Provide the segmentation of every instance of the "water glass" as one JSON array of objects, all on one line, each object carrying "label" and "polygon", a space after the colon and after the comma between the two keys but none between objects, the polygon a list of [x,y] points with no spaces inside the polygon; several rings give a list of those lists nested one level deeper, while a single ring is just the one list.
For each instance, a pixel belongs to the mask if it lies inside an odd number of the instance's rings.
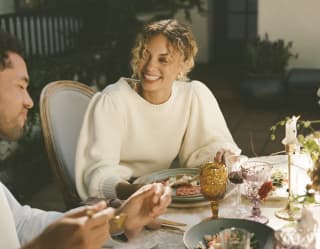
[{"label": "water glass", "polygon": [[233,227],[220,231],[219,236],[221,243],[221,249],[250,249],[250,242],[252,235],[253,234],[243,229]]},{"label": "water glass", "polygon": [[231,183],[232,184],[236,185],[236,191],[235,191],[233,207],[231,209],[229,217],[230,216],[241,217],[245,214],[247,213],[247,209],[242,206],[241,205],[241,197],[240,186],[243,182],[242,172],[241,169],[241,165],[248,160],[248,157],[243,155],[229,155],[225,157],[225,162],[228,172],[228,178]]}]

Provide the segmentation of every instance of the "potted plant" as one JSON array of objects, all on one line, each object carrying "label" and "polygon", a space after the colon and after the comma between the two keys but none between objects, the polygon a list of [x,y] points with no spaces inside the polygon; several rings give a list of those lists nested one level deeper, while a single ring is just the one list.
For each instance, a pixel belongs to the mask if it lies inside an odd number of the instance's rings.
[{"label": "potted plant", "polygon": [[246,71],[245,79],[242,88],[242,90],[245,95],[245,99],[252,101],[256,104],[266,105],[277,104],[284,99],[284,81],[287,67],[290,59],[297,58],[298,55],[292,52],[293,43],[292,41],[286,42],[282,39],[274,40],[270,40],[268,34],[265,34],[263,38],[259,37],[253,40],[249,40],[246,45],[245,51]]}]

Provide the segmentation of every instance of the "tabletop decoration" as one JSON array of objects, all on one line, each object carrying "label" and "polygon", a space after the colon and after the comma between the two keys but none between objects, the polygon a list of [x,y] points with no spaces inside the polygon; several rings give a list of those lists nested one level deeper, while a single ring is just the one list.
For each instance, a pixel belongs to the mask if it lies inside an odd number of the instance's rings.
[{"label": "tabletop decoration", "polygon": [[292,116],[292,118],[291,118],[286,121],[285,128],[285,137],[282,141],[285,147],[285,151],[288,156],[288,198],[287,203],[285,208],[277,211],[275,214],[278,218],[292,221],[297,219],[299,216],[299,211],[297,207],[293,207],[293,203],[294,199],[292,192],[291,183],[291,169],[293,162],[293,155],[298,152],[299,152],[300,148],[300,146],[299,142],[297,138],[297,122],[300,117],[301,116]]},{"label": "tabletop decoration", "polygon": [[275,249],[289,248],[310,249],[316,248],[316,240],[317,222],[312,213],[312,211],[304,207],[302,210],[301,218],[294,223],[290,223],[279,230],[275,232]]},{"label": "tabletop decoration", "polygon": [[[305,153],[311,157],[312,163],[312,167],[308,170],[308,174],[311,180],[311,184],[306,185],[305,195],[296,196],[294,200],[298,200],[301,203],[313,203],[317,201],[314,197],[316,195],[320,195],[320,135],[320,131],[318,131],[320,123],[320,120],[306,120],[298,119],[297,122],[297,129],[299,133],[297,137],[300,147],[301,153]],[[272,140],[276,140],[276,131],[279,127],[283,127],[290,118],[286,117],[284,120],[280,120],[274,125],[270,129],[271,134],[270,139]]]}]

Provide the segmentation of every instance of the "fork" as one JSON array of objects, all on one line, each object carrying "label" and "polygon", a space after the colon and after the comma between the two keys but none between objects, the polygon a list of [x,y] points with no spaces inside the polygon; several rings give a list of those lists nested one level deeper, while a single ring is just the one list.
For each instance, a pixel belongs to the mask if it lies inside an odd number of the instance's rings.
[{"label": "fork", "polygon": [[182,234],[185,233],[185,230],[179,227],[178,227],[171,225],[165,224],[163,224],[162,223],[161,228],[166,229],[167,229],[171,230],[175,232],[182,233]]},{"label": "fork", "polygon": [[188,224],[179,222],[168,220],[169,219],[158,218],[158,219],[161,223],[162,224],[174,226],[188,226],[186,225]]}]

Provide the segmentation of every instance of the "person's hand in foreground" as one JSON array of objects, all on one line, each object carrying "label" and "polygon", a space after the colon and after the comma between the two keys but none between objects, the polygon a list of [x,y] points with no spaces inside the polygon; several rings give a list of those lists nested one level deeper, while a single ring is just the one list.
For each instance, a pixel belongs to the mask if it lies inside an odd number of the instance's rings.
[{"label": "person's hand in foreground", "polygon": [[124,224],[124,231],[126,235],[129,240],[142,230],[144,226],[154,221],[155,218],[164,213],[165,213],[168,206],[171,202],[171,188],[160,183],[152,183],[144,186],[137,191],[124,202],[120,209],[117,210],[117,214],[121,212],[128,214]]},{"label": "person's hand in foreground", "polygon": [[68,213],[58,220],[47,227],[38,237],[22,248],[23,249],[76,249],[100,249],[105,241],[110,238],[109,229],[109,221],[114,215],[114,209],[110,208],[105,209],[107,204],[104,202],[100,202],[92,206],[85,206]]}]

